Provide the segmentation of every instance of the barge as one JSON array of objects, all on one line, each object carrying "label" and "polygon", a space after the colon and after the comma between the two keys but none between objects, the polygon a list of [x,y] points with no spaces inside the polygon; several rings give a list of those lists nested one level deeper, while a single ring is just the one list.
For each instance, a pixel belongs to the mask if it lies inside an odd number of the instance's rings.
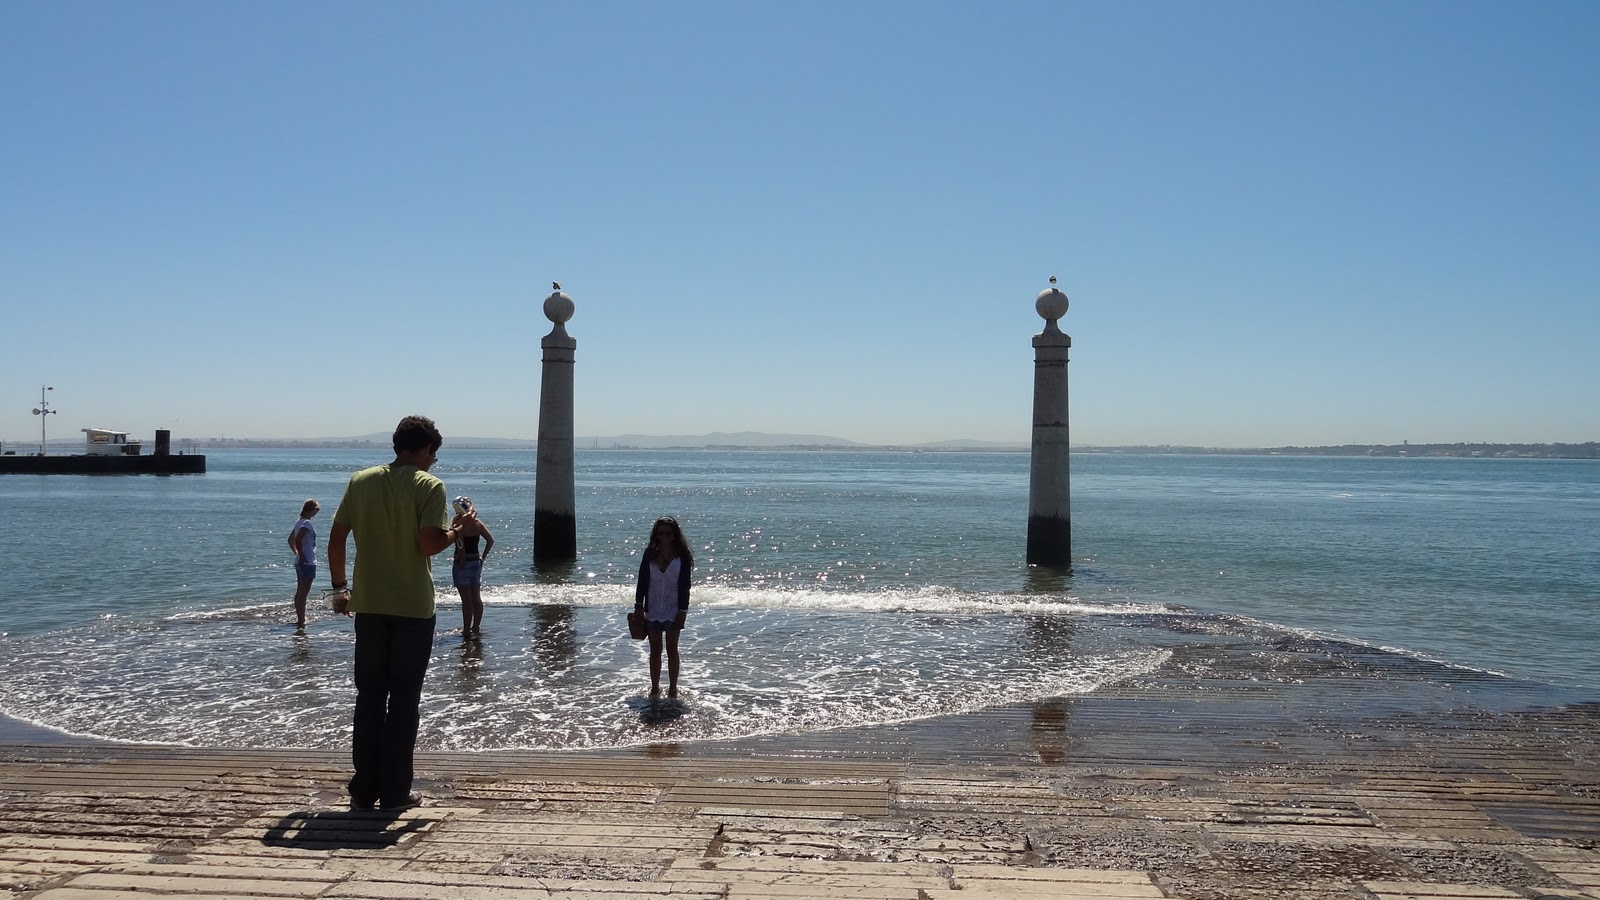
[{"label": "barge", "polygon": [[56,455],[38,454],[19,455],[9,452],[0,455],[0,474],[205,474],[207,458],[202,454],[172,453],[170,431],[162,428],[156,431],[154,453],[144,455],[142,441],[130,440],[128,432],[97,428],[85,428],[85,453]]}]

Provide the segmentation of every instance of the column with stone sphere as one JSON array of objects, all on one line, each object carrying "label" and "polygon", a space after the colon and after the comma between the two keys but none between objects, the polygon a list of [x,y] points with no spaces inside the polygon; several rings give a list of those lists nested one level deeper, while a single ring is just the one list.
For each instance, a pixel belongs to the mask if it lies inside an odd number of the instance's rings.
[{"label": "column with stone sphere", "polygon": [[1068,297],[1056,287],[1053,275],[1050,288],[1037,294],[1036,311],[1046,322],[1044,329],[1032,339],[1035,350],[1035,369],[1028,526],[1026,563],[1070,573],[1072,563],[1070,509],[1068,402],[1068,355],[1072,339],[1058,328],[1057,321],[1068,311]]},{"label": "column with stone sphere", "polygon": [[576,560],[574,445],[574,367],[576,340],[566,333],[565,324],[576,310],[571,298],[557,288],[543,301],[543,313],[553,324],[552,331],[540,341],[543,351],[535,481],[534,562],[569,562]]}]

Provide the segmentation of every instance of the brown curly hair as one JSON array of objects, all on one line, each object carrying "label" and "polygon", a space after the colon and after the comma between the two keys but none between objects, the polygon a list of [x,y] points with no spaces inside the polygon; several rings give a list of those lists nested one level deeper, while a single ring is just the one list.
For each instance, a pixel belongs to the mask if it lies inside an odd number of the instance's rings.
[{"label": "brown curly hair", "polygon": [[[693,566],[693,556],[683,531],[676,519],[671,516],[663,516],[654,522],[645,555],[654,562],[664,562],[674,558],[681,559],[686,566]],[[671,533],[671,547],[663,548],[658,535],[664,527]]]}]

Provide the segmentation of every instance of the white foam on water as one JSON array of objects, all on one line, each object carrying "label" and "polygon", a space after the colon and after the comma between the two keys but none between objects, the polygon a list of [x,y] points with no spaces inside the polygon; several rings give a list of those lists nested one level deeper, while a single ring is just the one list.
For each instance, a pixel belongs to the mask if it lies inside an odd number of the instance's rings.
[{"label": "white foam on water", "polygon": [[[280,601],[258,602],[204,610],[189,610],[172,614],[167,618],[171,621],[197,621],[220,620],[253,619],[275,614],[286,614],[292,616],[293,608],[289,598]],[[309,605],[315,605],[316,597],[314,593],[308,600]]]},{"label": "white foam on water", "polygon": [[[1016,614],[1069,616],[1074,615],[1119,615],[1161,612],[1186,614],[1186,609],[1163,603],[1130,601],[1086,601],[1067,595],[967,591],[948,587],[894,588],[870,591],[781,587],[770,588],[696,585],[691,593],[693,607],[702,608],[908,613],[920,612],[965,615]],[[485,587],[482,594],[486,604],[514,605],[559,604],[574,606],[633,605],[633,586],[595,583],[550,585],[523,583]]]},{"label": "white foam on water", "polygon": [[[1071,616],[1035,611],[997,613],[993,597],[929,605],[910,613],[858,609],[861,600],[806,608],[787,595],[785,607],[702,607],[682,637],[685,715],[664,717],[641,699],[647,686],[645,643],[625,638],[617,605],[597,607],[547,603],[491,609],[483,644],[462,643],[442,618],[424,695],[421,746],[439,749],[568,749],[624,746],[660,740],[695,741],[900,722],[1080,693],[1160,667],[1168,651],[1109,647],[1079,636]],[[46,640],[0,641],[0,661],[13,676],[0,683],[0,708],[12,716],[65,732],[117,740],[205,746],[341,747],[347,744],[354,693],[349,676],[354,637],[344,617],[314,617],[303,634],[263,616],[281,612],[281,604],[253,605],[150,622],[103,622],[53,633]],[[917,600],[948,599],[942,592],[917,592]],[[983,615],[957,614],[967,607],[987,610]]]}]

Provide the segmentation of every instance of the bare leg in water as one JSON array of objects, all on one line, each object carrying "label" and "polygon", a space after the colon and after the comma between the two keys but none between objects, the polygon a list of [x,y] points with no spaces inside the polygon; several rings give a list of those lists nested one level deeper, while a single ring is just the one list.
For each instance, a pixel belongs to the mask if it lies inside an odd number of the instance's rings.
[{"label": "bare leg in water", "polygon": [[[647,635],[650,649],[649,660],[649,666],[651,685],[651,697],[658,697],[661,691],[659,686],[663,637],[663,632],[652,626]],[[672,658],[676,659],[675,652]]]},{"label": "bare leg in water", "polygon": [[481,587],[457,587],[461,599],[463,620],[463,639],[481,639],[481,625],[484,607],[481,597]]},{"label": "bare leg in water", "polygon": [[[665,640],[668,663],[669,677],[669,684],[668,697],[677,698],[677,685],[680,668],[679,651],[679,640],[680,630],[674,629],[665,633]],[[659,662],[655,666],[655,671],[659,673]]]},{"label": "bare leg in water", "polygon": [[307,606],[307,598],[313,582],[309,579],[297,581],[297,586],[293,601],[297,619],[296,628],[304,628],[306,624]]}]

